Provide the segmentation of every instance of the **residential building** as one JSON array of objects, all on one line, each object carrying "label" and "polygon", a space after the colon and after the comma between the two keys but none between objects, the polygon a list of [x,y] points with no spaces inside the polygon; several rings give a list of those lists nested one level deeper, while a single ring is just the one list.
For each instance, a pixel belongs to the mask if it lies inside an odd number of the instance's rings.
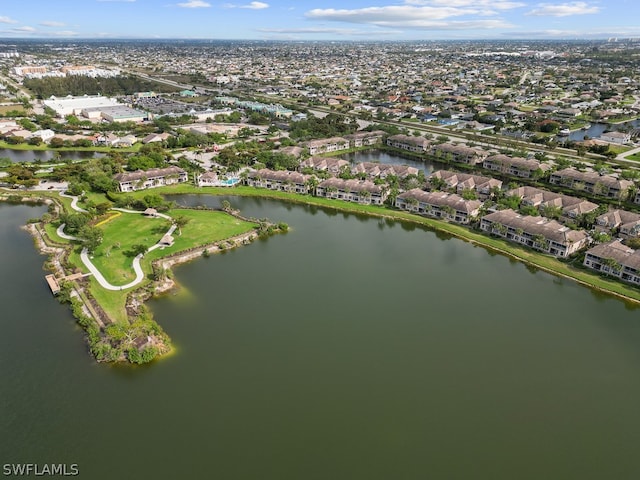
[{"label": "residential building", "polygon": [[247,177],[247,184],[254,187],[275,190],[305,194],[309,193],[309,189],[308,180],[312,177],[309,175],[305,175],[298,172],[288,171],[276,171],[268,169],[261,169],[261,170],[250,172]]},{"label": "residential building", "polygon": [[277,150],[276,153],[280,153],[298,158],[303,154],[304,150],[302,147],[294,146],[286,146],[288,147],[284,147]]},{"label": "residential building", "polygon": [[456,189],[457,194],[461,194],[466,190],[470,190],[476,192],[480,198],[485,198],[491,195],[493,189],[502,189],[502,181],[489,177],[443,170],[438,170],[427,177],[427,183],[433,184],[433,179],[438,179],[445,182],[448,188]]},{"label": "residential building", "polygon": [[488,155],[486,151],[476,148],[470,147],[463,145],[457,145],[449,143],[435,144],[431,149],[431,154],[437,159],[458,163],[473,165],[481,164]]},{"label": "residential building", "polygon": [[420,189],[413,189],[397,195],[395,203],[396,208],[416,213],[444,219],[463,224],[468,224],[472,218],[478,215],[482,202],[475,200],[465,200],[456,194],[444,192],[427,192]]},{"label": "residential building", "polygon": [[196,183],[199,187],[214,186],[219,186],[219,178],[217,173],[210,171],[197,175],[196,179]]},{"label": "residential building", "polygon": [[345,135],[344,138],[349,141],[350,148],[352,148],[375,145],[381,142],[386,132],[380,131],[372,131],[370,132],[366,131],[364,132],[358,132],[353,134]]},{"label": "residential building", "polygon": [[480,227],[485,232],[497,235],[516,243],[540,250],[558,257],[568,257],[587,245],[590,237],[582,230],[573,230],[553,220],[542,217],[521,215],[511,209],[507,209],[486,215],[482,217]]},{"label": "residential building", "polygon": [[632,249],[622,244],[620,240],[615,240],[607,243],[597,245],[586,252],[585,258],[583,264],[587,267],[599,272],[605,273],[609,275],[617,277],[625,281],[636,285],[640,285],[640,251]]},{"label": "residential building", "polygon": [[45,129],[43,130],[38,130],[34,132],[30,135],[30,138],[39,138],[44,142],[48,143],[55,135],[54,131],[50,129]]},{"label": "residential building", "polygon": [[174,166],[164,168],[152,169],[144,171],[140,170],[135,172],[120,173],[113,176],[114,180],[118,183],[118,187],[121,192],[127,192],[181,183],[188,181],[188,175],[186,171],[181,168]]},{"label": "residential building", "polygon": [[322,153],[327,153],[334,152],[342,150],[346,150],[350,148],[350,145],[348,140],[342,137],[333,137],[324,139],[313,140],[306,143],[306,145],[309,150],[310,155],[314,155]]},{"label": "residential building", "polygon": [[154,143],[160,143],[167,140],[170,136],[170,134],[165,132],[166,133],[154,133],[150,134],[143,139],[142,138],[142,142],[143,144]]},{"label": "residential building", "polygon": [[404,165],[398,165],[384,164],[372,162],[362,162],[354,165],[351,169],[353,175],[364,174],[370,178],[385,178],[390,175],[400,178],[404,178],[410,175],[418,175],[420,170],[417,168]]},{"label": "residential building", "polygon": [[561,218],[563,221],[572,220],[576,220],[580,215],[596,211],[600,207],[592,202],[579,198],[557,193],[528,186],[525,186],[507,191],[506,195],[519,197],[522,201],[522,205],[536,207],[542,211],[546,208],[556,207],[560,209],[562,214]]},{"label": "residential building", "polygon": [[561,185],[579,191],[583,190],[592,194],[609,198],[624,199],[627,197],[629,190],[634,184],[632,181],[620,179],[612,175],[601,175],[596,172],[581,172],[572,168],[568,168],[551,173],[549,183],[557,185]]},{"label": "residential building", "polygon": [[601,231],[612,232],[617,231],[622,237],[636,237],[640,235],[640,214],[623,210],[616,209],[605,213],[597,217],[595,224],[596,230]]},{"label": "residential building", "polygon": [[388,146],[414,152],[417,152],[421,153],[427,151],[429,145],[429,141],[422,137],[409,136],[407,135],[399,134],[388,137],[386,142]]},{"label": "residential building", "polygon": [[357,180],[353,179],[345,180],[338,178],[330,178],[320,183],[316,188],[316,196],[343,200],[356,203],[380,205],[385,201],[388,195],[388,191],[385,187],[377,185],[368,180]]},{"label": "residential building", "polygon": [[327,157],[312,156],[302,161],[299,167],[301,169],[309,168],[318,171],[325,171],[333,175],[338,175],[343,168],[349,168],[350,164],[349,162],[343,159]]},{"label": "residential building", "polygon": [[623,132],[611,131],[613,132],[607,132],[600,135],[599,139],[606,142],[618,144],[623,145],[631,142],[631,134]]},{"label": "residential building", "polygon": [[537,171],[545,171],[550,169],[549,165],[545,164],[533,159],[527,159],[519,157],[512,157],[502,154],[497,154],[485,158],[483,162],[483,168],[513,176],[524,178],[530,178],[534,177]]}]

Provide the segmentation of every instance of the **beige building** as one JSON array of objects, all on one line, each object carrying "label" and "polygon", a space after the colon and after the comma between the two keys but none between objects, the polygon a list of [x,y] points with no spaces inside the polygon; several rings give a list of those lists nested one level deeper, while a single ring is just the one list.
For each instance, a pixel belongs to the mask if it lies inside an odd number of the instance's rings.
[{"label": "beige building", "polygon": [[414,189],[400,194],[396,197],[395,206],[400,209],[420,214],[464,224],[468,224],[472,218],[478,215],[482,202],[475,200],[465,200],[456,194],[444,192],[426,192],[420,189]]},{"label": "beige building", "polygon": [[581,230],[573,230],[553,220],[541,217],[521,215],[510,209],[495,212],[482,217],[480,227],[485,232],[500,236],[510,241],[545,252],[558,257],[567,257],[575,253],[588,244],[589,240],[587,233]]},{"label": "beige building", "polygon": [[583,264],[587,267],[599,272],[614,276],[622,280],[636,285],[640,285],[640,251],[632,249],[624,245],[618,240],[598,245],[590,249],[586,253]]}]

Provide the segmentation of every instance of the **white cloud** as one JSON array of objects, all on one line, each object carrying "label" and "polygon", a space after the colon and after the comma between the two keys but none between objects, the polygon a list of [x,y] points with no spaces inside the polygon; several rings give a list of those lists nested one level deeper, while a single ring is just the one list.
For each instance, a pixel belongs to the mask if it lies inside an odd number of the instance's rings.
[{"label": "white cloud", "polygon": [[66,25],[66,24],[61,22],[55,21],[44,21],[39,23],[39,25],[43,26],[52,27],[62,27]]},{"label": "white cloud", "polygon": [[250,4],[240,6],[239,8],[252,9],[257,9],[255,10],[269,8],[269,4],[263,2],[257,1],[253,1],[249,3]]},{"label": "white cloud", "polygon": [[[376,25],[382,27],[445,30],[478,29],[511,28],[511,24],[500,19],[491,20],[477,19],[451,21],[451,17],[460,17],[469,15],[482,16],[496,14],[492,11],[480,10],[472,8],[443,7],[402,5],[395,6],[371,7],[351,10],[343,9],[316,9],[306,12],[305,16],[309,19]],[[471,4],[471,0],[466,0],[467,4]],[[455,2],[464,0],[451,0]]]},{"label": "white cloud", "polygon": [[266,33],[291,34],[323,34],[346,35],[368,36],[391,35],[401,34],[401,31],[385,30],[365,30],[345,29],[335,28],[313,27],[307,28],[284,28],[280,29],[276,28],[262,28],[257,30]]},{"label": "white cloud", "polygon": [[227,4],[222,5],[223,8],[229,8],[229,9],[233,8],[252,9],[257,10],[269,8],[269,4],[263,2],[257,1],[253,1],[248,4],[240,5],[227,3]]},{"label": "white cloud", "polygon": [[358,9],[313,9],[305,14],[308,18],[335,21],[339,21],[357,23],[390,23],[417,20],[434,21],[467,14],[471,12],[455,8],[443,7],[439,8],[429,7],[401,6],[384,6],[382,7],[370,7]]},{"label": "white cloud", "polygon": [[560,17],[576,15],[593,14],[600,12],[600,7],[594,5],[590,5],[585,2],[579,2],[581,1],[555,5],[551,4],[539,4],[538,7],[525,14],[532,16],[549,16]]},{"label": "white cloud", "polygon": [[37,30],[35,28],[28,26],[21,26],[23,27],[19,27],[11,29],[11,30],[15,32],[30,33],[34,32]]},{"label": "white cloud", "polygon": [[441,6],[471,8],[489,8],[497,10],[507,10],[525,6],[527,5],[522,2],[518,2],[503,0],[404,0],[404,3],[408,5],[429,6]]},{"label": "white cloud", "polygon": [[4,16],[0,16],[0,23],[13,24],[18,23],[18,21],[14,20],[9,17]]},{"label": "white cloud", "polygon": [[212,6],[208,3],[204,1],[200,0],[190,0],[184,3],[180,3],[176,4],[180,7],[185,8],[205,8],[210,7]]}]

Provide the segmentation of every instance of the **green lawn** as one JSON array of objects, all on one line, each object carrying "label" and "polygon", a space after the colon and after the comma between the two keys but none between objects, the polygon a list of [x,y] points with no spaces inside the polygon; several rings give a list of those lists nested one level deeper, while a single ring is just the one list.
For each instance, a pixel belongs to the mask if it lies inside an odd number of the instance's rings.
[{"label": "green lawn", "polygon": [[145,217],[141,214],[123,214],[100,226],[104,233],[103,242],[96,250],[91,260],[104,276],[106,280],[115,285],[125,284],[135,279],[135,273],[132,267],[133,256],[130,251],[135,244],[142,244],[149,248],[160,240],[170,225],[166,219]]},{"label": "green lawn", "polygon": [[626,146],[620,145],[614,145],[610,144],[609,146],[609,150],[615,153],[616,153],[616,155],[632,150],[633,147]]},{"label": "green lawn", "polygon": [[180,233],[177,229],[174,233],[174,246],[158,249],[145,255],[145,263],[178,252],[191,248],[206,245],[245,233],[256,227],[258,225],[243,221],[223,212],[202,210],[174,209],[167,213],[174,218],[181,216],[186,217],[189,221]]}]

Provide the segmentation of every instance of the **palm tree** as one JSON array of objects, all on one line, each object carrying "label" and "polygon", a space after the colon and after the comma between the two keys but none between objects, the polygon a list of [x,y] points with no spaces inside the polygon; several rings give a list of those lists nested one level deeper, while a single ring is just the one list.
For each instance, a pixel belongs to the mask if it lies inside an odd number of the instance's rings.
[{"label": "palm tree", "polygon": [[315,196],[317,185],[318,187],[319,181],[315,175],[311,175],[307,180],[305,183],[306,187],[307,187],[310,194]]},{"label": "palm tree", "polygon": [[617,261],[613,258],[604,258],[602,261],[603,266],[605,266],[608,268],[605,270],[608,274],[616,276],[619,275],[622,265]]}]

